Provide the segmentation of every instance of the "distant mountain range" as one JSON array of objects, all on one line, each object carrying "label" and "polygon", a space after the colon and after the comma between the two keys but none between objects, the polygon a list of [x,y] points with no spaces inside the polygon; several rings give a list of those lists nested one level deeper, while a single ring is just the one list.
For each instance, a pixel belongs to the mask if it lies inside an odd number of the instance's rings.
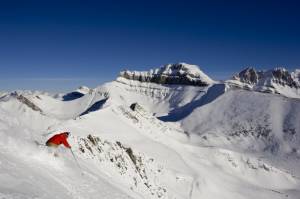
[{"label": "distant mountain range", "polygon": [[[295,71],[291,73],[284,68],[275,68],[270,70],[264,71],[258,71],[251,67],[249,67],[235,75],[230,79],[224,82],[231,86],[236,86],[242,88],[261,92],[265,92],[281,94],[288,97],[300,98],[300,69],[296,69]],[[120,77],[130,80],[133,80],[141,82],[148,82],[160,84],[165,85],[171,85],[175,84],[180,85],[188,85],[204,87],[213,84],[218,81],[213,80],[207,75],[197,66],[184,63],[178,63],[176,64],[168,64],[160,68],[154,69],[153,70],[140,72],[141,71],[128,71],[128,70],[120,72]]]}]

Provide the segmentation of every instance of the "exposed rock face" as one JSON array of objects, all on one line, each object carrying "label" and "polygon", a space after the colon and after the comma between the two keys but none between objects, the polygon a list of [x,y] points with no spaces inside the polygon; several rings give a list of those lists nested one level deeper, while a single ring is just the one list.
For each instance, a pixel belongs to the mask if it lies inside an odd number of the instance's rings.
[{"label": "exposed rock face", "polygon": [[246,68],[246,69],[235,75],[231,80],[227,80],[226,83],[229,87],[234,88],[240,88],[248,90],[251,90],[259,92],[269,93],[273,93],[282,95],[286,97],[295,98],[300,98],[300,70],[298,69],[291,73],[284,68],[277,68],[265,71],[257,71],[253,68]]},{"label": "exposed rock face", "polygon": [[299,79],[299,71],[297,70],[293,73],[289,73],[286,69],[282,68],[276,68],[272,70],[264,71],[257,71],[253,68],[246,68],[246,69],[242,71],[238,74],[233,77],[233,80],[237,80],[243,83],[245,83],[253,85],[263,85],[269,87],[273,87],[273,84],[277,84],[283,86],[287,86],[293,88],[300,88]]},{"label": "exposed rock face", "polygon": [[148,198],[167,198],[168,195],[167,190],[161,182],[162,174],[164,170],[163,166],[156,163],[156,161],[152,158],[150,158],[141,153],[135,151],[130,147],[124,145],[120,141],[112,142],[93,135],[89,135],[85,138],[86,137],[79,138],[77,141],[79,146],[78,150],[82,153],[80,155],[88,159],[94,160],[96,164],[98,164],[100,168],[111,168],[111,175],[115,175],[119,177],[119,181],[123,182],[128,185],[131,190],[135,192],[143,191],[150,194]]},{"label": "exposed rock face", "polygon": [[130,109],[133,111],[139,110],[143,110],[142,106],[137,103],[134,103],[130,105]]},{"label": "exposed rock face", "polygon": [[274,82],[284,86],[286,85],[290,87],[300,88],[300,85],[294,80],[292,76],[286,69],[282,68],[277,68],[272,71],[273,76],[273,80]]},{"label": "exposed rock face", "polygon": [[252,84],[256,84],[258,81],[259,77],[255,69],[250,67],[248,68],[247,68],[242,71],[238,74],[233,77],[234,80],[238,80],[245,83]]},{"label": "exposed rock face", "polygon": [[300,69],[296,69],[295,71],[291,73],[292,77],[294,80],[295,81],[300,85]]},{"label": "exposed rock face", "polygon": [[40,108],[27,98],[23,95],[22,94],[18,94],[17,92],[13,93],[10,95],[16,97],[16,99],[20,101],[20,102],[24,104],[30,108],[35,111],[37,111],[41,113],[43,113],[43,112]]},{"label": "exposed rock face", "polygon": [[213,80],[210,78],[199,69],[198,66],[185,64],[186,63],[179,63],[175,64],[169,64],[162,67],[158,69],[142,72],[134,71],[133,72],[125,70],[120,73],[120,77],[122,77],[130,80],[134,80],[142,82],[150,82],[160,84],[172,84],[187,85],[200,86],[202,87],[207,86],[213,83]]}]

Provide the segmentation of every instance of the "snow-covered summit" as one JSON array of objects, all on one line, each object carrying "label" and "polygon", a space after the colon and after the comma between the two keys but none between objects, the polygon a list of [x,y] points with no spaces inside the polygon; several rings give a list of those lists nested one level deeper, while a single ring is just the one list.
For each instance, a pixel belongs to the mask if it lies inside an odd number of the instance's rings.
[{"label": "snow-covered summit", "polygon": [[262,71],[264,70],[258,71],[254,69],[256,68],[248,67],[239,73],[234,75],[232,79],[227,81],[227,83],[231,84],[251,90],[262,92],[265,92],[281,94],[287,97],[300,98],[300,85],[299,78],[300,76],[299,69],[296,69],[296,71],[291,73],[284,68],[275,68],[270,70]]},{"label": "snow-covered summit", "polygon": [[258,74],[254,68],[250,67],[249,67],[245,69],[236,75],[234,75],[232,79],[240,81],[244,83],[252,84],[256,84],[257,83],[259,78]]},{"label": "snow-covered summit", "polygon": [[86,94],[90,93],[92,89],[91,89],[86,86],[80,86],[76,91],[83,94]]},{"label": "snow-covered summit", "polygon": [[295,71],[291,73],[291,75],[295,82],[297,82],[298,85],[300,85],[300,69],[296,69]]},{"label": "snow-covered summit", "polygon": [[156,69],[153,69],[149,71],[130,71],[126,70],[121,72],[119,77],[131,80],[134,80],[142,82],[149,82],[161,84],[179,84],[184,85],[203,86],[207,86],[213,83],[214,81],[204,73],[200,70],[198,66],[184,63],[178,63],[174,64],[168,64]]},{"label": "snow-covered summit", "polygon": [[93,91],[94,90],[85,86],[81,86],[79,87],[75,90],[71,92],[67,93],[59,94],[56,96],[55,97],[59,99],[61,99],[65,101],[69,101],[80,98],[87,94],[91,94]]},{"label": "snow-covered summit", "polygon": [[256,84],[261,85],[272,87],[273,84],[279,84],[283,86],[287,86],[293,88],[300,88],[299,79],[299,70],[297,70],[293,73],[289,73],[289,71],[284,68],[275,68],[270,70],[264,71],[257,71],[253,68],[252,67],[248,67],[236,75],[231,79],[236,80],[237,80],[243,83],[246,83],[254,85]]}]

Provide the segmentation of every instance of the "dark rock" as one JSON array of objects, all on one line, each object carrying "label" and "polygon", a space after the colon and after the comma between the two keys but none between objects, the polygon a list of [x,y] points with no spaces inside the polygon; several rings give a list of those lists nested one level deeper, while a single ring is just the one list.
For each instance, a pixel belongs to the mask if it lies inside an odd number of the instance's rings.
[{"label": "dark rock", "polygon": [[[155,72],[140,72],[122,71],[119,76],[128,79],[143,82],[148,82],[160,84],[167,84],[188,85],[199,86],[203,87],[208,86],[211,82],[212,80],[207,81],[203,80],[203,79],[200,74],[201,73],[192,73],[189,69],[187,65],[182,63],[166,65],[165,66],[159,69]],[[206,79],[204,78],[208,79],[208,77],[203,78]]]},{"label": "dark rock", "polygon": [[[293,88],[300,88],[300,84],[298,82],[297,77],[293,77],[293,75],[283,68],[276,68],[272,70],[266,71],[257,71],[253,68],[249,67],[239,73],[232,78],[233,80],[237,80],[241,82],[253,85],[263,85],[265,86],[273,89],[275,87],[271,84],[273,83],[278,84],[283,86],[287,86]],[[271,90],[267,90],[264,92],[274,92]]]},{"label": "dark rock", "polygon": [[18,93],[14,93],[10,95],[12,95],[15,96],[17,100],[18,100],[22,103],[29,107],[30,108],[35,111],[37,111],[41,113],[43,113],[42,109],[40,108],[24,96],[22,95],[16,94]]},{"label": "dark rock", "polygon": [[250,84],[254,84],[258,83],[259,76],[258,75],[258,74],[254,68],[250,67],[242,71],[237,75],[232,78],[236,80],[241,80],[239,81]]}]

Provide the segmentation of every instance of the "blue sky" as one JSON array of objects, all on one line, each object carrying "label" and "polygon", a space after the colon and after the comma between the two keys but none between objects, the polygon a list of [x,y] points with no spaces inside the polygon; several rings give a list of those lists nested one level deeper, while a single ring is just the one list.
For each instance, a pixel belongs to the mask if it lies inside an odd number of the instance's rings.
[{"label": "blue sky", "polygon": [[284,66],[290,70],[300,67],[300,22],[299,2],[295,1],[260,0],[244,1],[225,0],[197,1],[141,1],[99,1],[66,1],[62,0],[58,1],[12,1],[0,1],[0,90],[30,89],[34,90],[63,91],[72,90],[81,85],[94,87],[104,82],[113,80],[122,69],[145,70],[168,63],[183,62],[199,65],[203,71],[213,78],[218,79],[224,79],[248,66],[254,66],[259,69],[267,69],[279,66]]}]

